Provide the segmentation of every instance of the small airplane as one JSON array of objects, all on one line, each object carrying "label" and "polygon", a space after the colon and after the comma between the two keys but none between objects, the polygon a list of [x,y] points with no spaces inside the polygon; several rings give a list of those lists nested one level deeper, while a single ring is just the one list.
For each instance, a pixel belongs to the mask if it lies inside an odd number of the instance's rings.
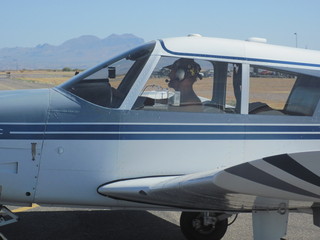
[{"label": "small airplane", "polygon": [[208,239],[213,240],[222,239],[228,227],[228,222],[237,214],[251,212],[253,217],[253,235],[256,240],[282,239],[286,235],[289,212],[301,212],[313,214],[314,224],[320,227],[320,52],[268,44],[264,39],[252,38],[245,41],[204,37],[196,34],[185,37],[163,39],[146,43],[76,75],[61,85],[48,89],[0,91],[0,182],[1,226],[16,221],[15,215],[4,205],[30,205],[34,203],[41,205],[101,207],[101,208],[182,211],[180,222],[182,233],[190,240]]}]

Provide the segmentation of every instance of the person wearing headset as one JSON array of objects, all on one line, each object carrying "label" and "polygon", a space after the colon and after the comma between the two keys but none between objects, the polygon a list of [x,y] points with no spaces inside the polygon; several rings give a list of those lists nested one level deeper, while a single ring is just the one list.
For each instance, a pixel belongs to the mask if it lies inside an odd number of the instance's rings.
[{"label": "person wearing headset", "polygon": [[177,60],[171,65],[164,67],[171,70],[168,76],[169,76],[170,80],[166,80],[168,83],[168,87],[172,88],[176,91],[180,91],[180,105],[196,104],[200,104],[202,102],[193,90],[193,85],[197,80],[197,78],[202,79],[202,77],[200,74],[201,68],[199,64],[192,59],[181,58]]}]

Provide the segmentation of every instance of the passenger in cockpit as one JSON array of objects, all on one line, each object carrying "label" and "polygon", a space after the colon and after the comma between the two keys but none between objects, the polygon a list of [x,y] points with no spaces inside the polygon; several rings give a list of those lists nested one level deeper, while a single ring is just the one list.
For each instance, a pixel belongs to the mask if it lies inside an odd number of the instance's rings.
[{"label": "passenger in cockpit", "polygon": [[197,80],[197,78],[202,79],[202,77],[200,74],[201,68],[199,64],[198,64],[192,59],[181,58],[177,60],[171,65],[164,67],[171,70],[169,76],[170,80],[167,80],[168,86],[176,91],[180,92],[180,105],[196,104],[200,104],[201,102],[199,98],[196,94],[193,89],[193,85]]}]

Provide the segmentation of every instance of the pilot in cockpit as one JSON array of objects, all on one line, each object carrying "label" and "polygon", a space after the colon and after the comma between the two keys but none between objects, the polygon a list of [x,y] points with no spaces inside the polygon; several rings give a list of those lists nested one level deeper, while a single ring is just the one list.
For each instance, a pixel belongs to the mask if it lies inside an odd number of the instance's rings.
[{"label": "pilot in cockpit", "polygon": [[202,77],[200,74],[201,68],[199,64],[198,64],[192,59],[181,58],[177,60],[171,65],[164,67],[171,70],[168,76],[169,76],[170,80],[165,81],[168,82],[168,86],[176,91],[180,92],[180,105],[196,104],[200,104],[202,102],[193,90],[193,85],[197,80],[197,78],[202,79]]}]

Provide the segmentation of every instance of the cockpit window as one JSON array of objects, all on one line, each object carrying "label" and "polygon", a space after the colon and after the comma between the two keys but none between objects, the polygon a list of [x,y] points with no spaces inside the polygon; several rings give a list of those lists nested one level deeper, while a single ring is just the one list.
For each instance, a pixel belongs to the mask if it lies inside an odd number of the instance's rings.
[{"label": "cockpit window", "polygon": [[96,67],[76,76],[68,82],[61,85],[58,87],[66,90],[79,97],[91,103],[101,106],[111,108],[116,108],[120,107],[127,94],[143,68],[149,57],[156,43],[152,42],[125,53],[106,62]]},{"label": "cockpit window", "polygon": [[[144,110],[182,112],[213,113],[240,113],[240,101],[241,95],[240,91],[241,77],[241,65],[224,62],[218,62],[207,60],[188,58],[167,57],[163,56],[159,61],[139,97],[133,107],[136,110]],[[239,83],[239,90],[236,92],[235,82]]]}]

